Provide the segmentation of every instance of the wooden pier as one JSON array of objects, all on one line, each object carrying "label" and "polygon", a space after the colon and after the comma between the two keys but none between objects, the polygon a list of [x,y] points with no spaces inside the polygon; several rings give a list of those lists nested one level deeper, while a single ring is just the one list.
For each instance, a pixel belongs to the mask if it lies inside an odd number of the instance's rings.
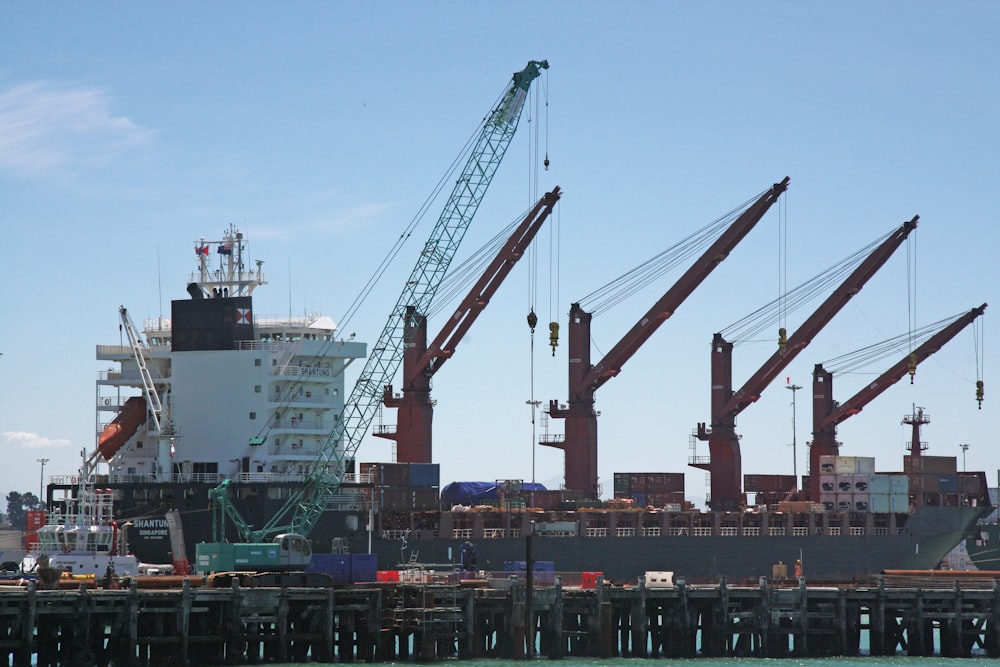
[{"label": "wooden pier", "polygon": [[176,590],[147,590],[133,586],[124,590],[37,590],[33,581],[25,588],[5,587],[0,593],[0,659],[16,667],[68,665],[86,666],[237,665],[276,662],[390,662],[488,658],[520,659],[538,655],[553,657],[796,657],[884,655],[967,657],[974,654],[1000,658],[1000,587],[996,582],[967,579],[897,582],[883,577],[868,586],[778,586],[733,587],[725,585],[658,588],[599,585],[591,590],[563,587],[557,577],[554,585],[529,588],[520,580],[509,580],[502,589],[473,584],[373,584],[334,588],[240,586],[236,580],[227,588],[193,587],[188,581]]}]

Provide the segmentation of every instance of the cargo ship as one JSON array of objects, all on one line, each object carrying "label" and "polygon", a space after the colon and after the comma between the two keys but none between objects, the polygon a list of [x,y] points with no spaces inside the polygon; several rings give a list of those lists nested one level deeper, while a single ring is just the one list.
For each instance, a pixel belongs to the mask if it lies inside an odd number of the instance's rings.
[{"label": "cargo ship", "polygon": [[[868,459],[829,456],[831,492],[824,503],[796,500],[781,483],[771,488],[763,476],[745,476],[744,486],[757,492],[758,505],[727,511],[698,511],[684,500],[683,488],[664,480],[683,478],[681,473],[623,473],[615,478],[615,497],[604,501],[576,492],[536,488],[513,481],[486,484],[493,492],[457,502],[443,492],[437,463],[348,463],[350,471],[309,535],[314,553],[375,553],[380,570],[421,563],[460,566],[462,553],[474,553],[474,569],[504,572],[509,563],[526,560],[529,541],[534,559],[553,562],[558,572],[598,572],[615,581],[633,582],[647,571],[672,571],[690,581],[754,581],[792,570],[797,560],[810,581],[857,581],[886,569],[934,569],[990,509],[984,474],[966,476],[946,490],[895,483],[925,473],[907,462],[902,473],[879,473]],[[345,370],[367,354],[365,344],[341,333],[333,320],[318,313],[300,318],[263,316],[254,311],[252,292],[266,282],[261,262],[251,260],[246,237],[232,226],[216,240],[200,239],[193,244],[195,269],[187,280],[187,298],[172,300],[171,318],[153,318],[136,328],[123,307],[120,312],[130,344],[97,345],[97,359],[113,366],[97,376],[97,448],[102,463],[86,482],[114,496],[115,522],[127,530],[130,551],[146,564],[193,560],[196,543],[213,541],[210,491],[228,480],[232,502],[249,525],[260,526],[282,508],[303,482],[345,409]],[[51,477],[45,499],[53,511],[71,502],[81,484],[76,475]],[[172,554],[167,512],[177,511],[188,554]]]}]

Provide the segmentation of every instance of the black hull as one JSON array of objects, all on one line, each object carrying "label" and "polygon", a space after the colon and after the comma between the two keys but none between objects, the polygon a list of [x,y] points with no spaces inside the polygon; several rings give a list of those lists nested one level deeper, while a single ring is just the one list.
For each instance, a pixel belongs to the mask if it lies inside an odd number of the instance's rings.
[{"label": "black hull", "polygon": [[[632,583],[646,571],[670,571],[690,582],[713,582],[724,576],[732,583],[757,582],[761,576],[771,578],[775,563],[784,562],[791,577],[795,561],[801,557],[805,576],[812,581],[859,582],[886,569],[933,569],[968,534],[982,512],[973,507],[926,507],[918,510],[898,535],[733,536],[585,537],[535,537],[532,541],[532,555],[535,560],[553,561],[557,572],[599,571],[615,582]],[[412,558],[423,563],[457,563],[462,543],[469,541],[477,547],[477,569],[503,573],[506,562],[527,560],[526,539],[517,539],[444,540],[440,539],[373,540],[372,545],[381,569],[392,569]],[[352,550],[367,551],[367,542],[361,538],[351,541]]]},{"label": "black hull", "polygon": [[[991,509],[987,507],[957,506],[919,507],[905,522],[898,534],[830,535],[690,535],[571,537],[537,536],[532,539],[533,559],[554,562],[556,571],[569,572],[599,571],[614,581],[633,582],[646,571],[672,571],[692,582],[715,581],[724,576],[731,582],[750,582],[772,575],[774,564],[786,563],[790,577],[795,560],[802,558],[805,576],[813,581],[859,581],[887,569],[933,569],[961,541],[976,534],[976,523]],[[346,540],[352,553],[376,553],[379,569],[394,569],[411,560],[438,564],[458,562],[461,544],[470,541],[477,547],[477,569],[502,573],[507,562],[527,560],[525,537],[462,539],[438,539],[430,530],[410,531],[405,540],[368,536],[366,512],[359,508],[326,511],[309,536],[316,553],[329,553],[336,539]],[[193,562],[196,543],[212,541],[212,513],[206,501],[211,484],[119,485],[115,510],[120,525],[130,524],[128,538],[133,553],[144,563],[169,563],[174,560],[164,514],[170,508],[180,510],[188,561]],[[272,484],[241,485],[236,505],[248,522],[260,527],[287,502]],[[239,540],[231,525],[226,537],[230,542]]]}]

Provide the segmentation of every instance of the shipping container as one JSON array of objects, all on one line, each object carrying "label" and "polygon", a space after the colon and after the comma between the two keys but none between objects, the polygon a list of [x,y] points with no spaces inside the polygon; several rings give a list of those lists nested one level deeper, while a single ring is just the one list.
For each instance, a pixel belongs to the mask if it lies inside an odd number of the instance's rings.
[{"label": "shipping container", "polygon": [[835,473],[839,475],[852,475],[856,473],[857,468],[856,457],[852,456],[837,456],[834,461]]},{"label": "shipping container", "polygon": [[956,493],[959,491],[958,480],[958,475],[935,475],[938,480],[938,490],[942,493]]},{"label": "shipping container", "polygon": [[833,455],[820,455],[820,474],[836,474],[836,469],[835,460],[837,457]]},{"label": "shipping container", "polygon": [[887,513],[891,511],[891,507],[890,500],[891,496],[887,493],[874,493],[870,495],[870,511],[876,513]]},{"label": "shipping container", "polygon": [[833,474],[820,474],[820,489],[821,493],[837,493],[837,476]]},{"label": "shipping container", "polygon": [[629,473],[614,473],[614,497],[629,497],[628,495],[631,490],[630,475]]},{"label": "shipping container", "polygon": [[596,589],[597,581],[599,580],[603,580],[603,572],[581,572],[581,588],[591,590]]},{"label": "shipping container", "polygon": [[856,459],[856,473],[870,475],[875,473],[875,457],[864,457],[858,456]]},{"label": "shipping container", "polygon": [[981,487],[981,482],[980,475],[976,473],[966,474],[959,474],[959,492],[964,494],[973,495],[979,494]]},{"label": "shipping container", "polygon": [[870,482],[870,474],[859,474],[854,475],[853,486],[853,493],[865,493],[869,492]]},{"label": "shipping container", "polygon": [[377,558],[376,554],[351,554],[351,583],[368,583],[377,581]]},{"label": "shipping container", "polygon": [[880,474],[872,474],[868,476],[869,486],[869,491],[872,495],[881,494],[887,495],[892,492],[890,475]]},{"label": "shipping container", "polygon": [[317,553],[312,555],[312,559],[309,565],[306,569],[306,572],[318,572],[328,574],[333,584],[347,584],[353,582],[352,573],[352,554],[321,554]]},{"label": "shipping container", "polygon": [[909,494],[892,494],[890,497],[890,511],[896,513],[908,513],[910,505],[909,500]]},{"label": "shipping container", "polygon": [[908,495],[910,490],[909,483],[909,479],[907,475],[895,474],[890,476],[890,493],[897,494]]},{"label": "shipping container", "polygon": [[45,525],[46,521],[46,514],[45,510],[28,510],[26,513],[26,531],[37,531],[37,529]]},{"label": "shipping container", "polygon": [[957,474],[957,457],[937,456],[931,456],[923,455],[915,457],[911,455],[904,455],[904,471],[910,473],[945,474]]},{"label": "shipping container", "polygon": [[410,463],[408,472],[409,486],[414,487],[436,488],[440,486],[440,465],[432,463]]},{"label": "shipping container", "polygon": [[791,475],[761,474],[748,474],[744,476],[744,491],[751,492],[767,492],[774,493],[787,492],[793,490],[795,486],[795,477]]},{"label": "shipping container", "polygon": [[836,501],[837,511],[842,512],[848,512],[853,510],[854,506],[854,494],[846,493],[848,494],[842,494],[838,493],[836,496]]}]

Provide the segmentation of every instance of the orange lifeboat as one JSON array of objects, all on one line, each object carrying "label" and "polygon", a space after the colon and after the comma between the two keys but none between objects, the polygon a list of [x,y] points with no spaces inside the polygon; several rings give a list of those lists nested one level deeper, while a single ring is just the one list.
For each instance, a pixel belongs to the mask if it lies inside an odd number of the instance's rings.
[{"label": "orange lifeboat", "polygon": [[109,461],[128,440],[134,435],[138,428],[146,419],[146,402],[144,397],[135,396],[129,398],[122,407],[119,413],[112,422],[105,427],[98,441],[98,449],[103,457]]}]

